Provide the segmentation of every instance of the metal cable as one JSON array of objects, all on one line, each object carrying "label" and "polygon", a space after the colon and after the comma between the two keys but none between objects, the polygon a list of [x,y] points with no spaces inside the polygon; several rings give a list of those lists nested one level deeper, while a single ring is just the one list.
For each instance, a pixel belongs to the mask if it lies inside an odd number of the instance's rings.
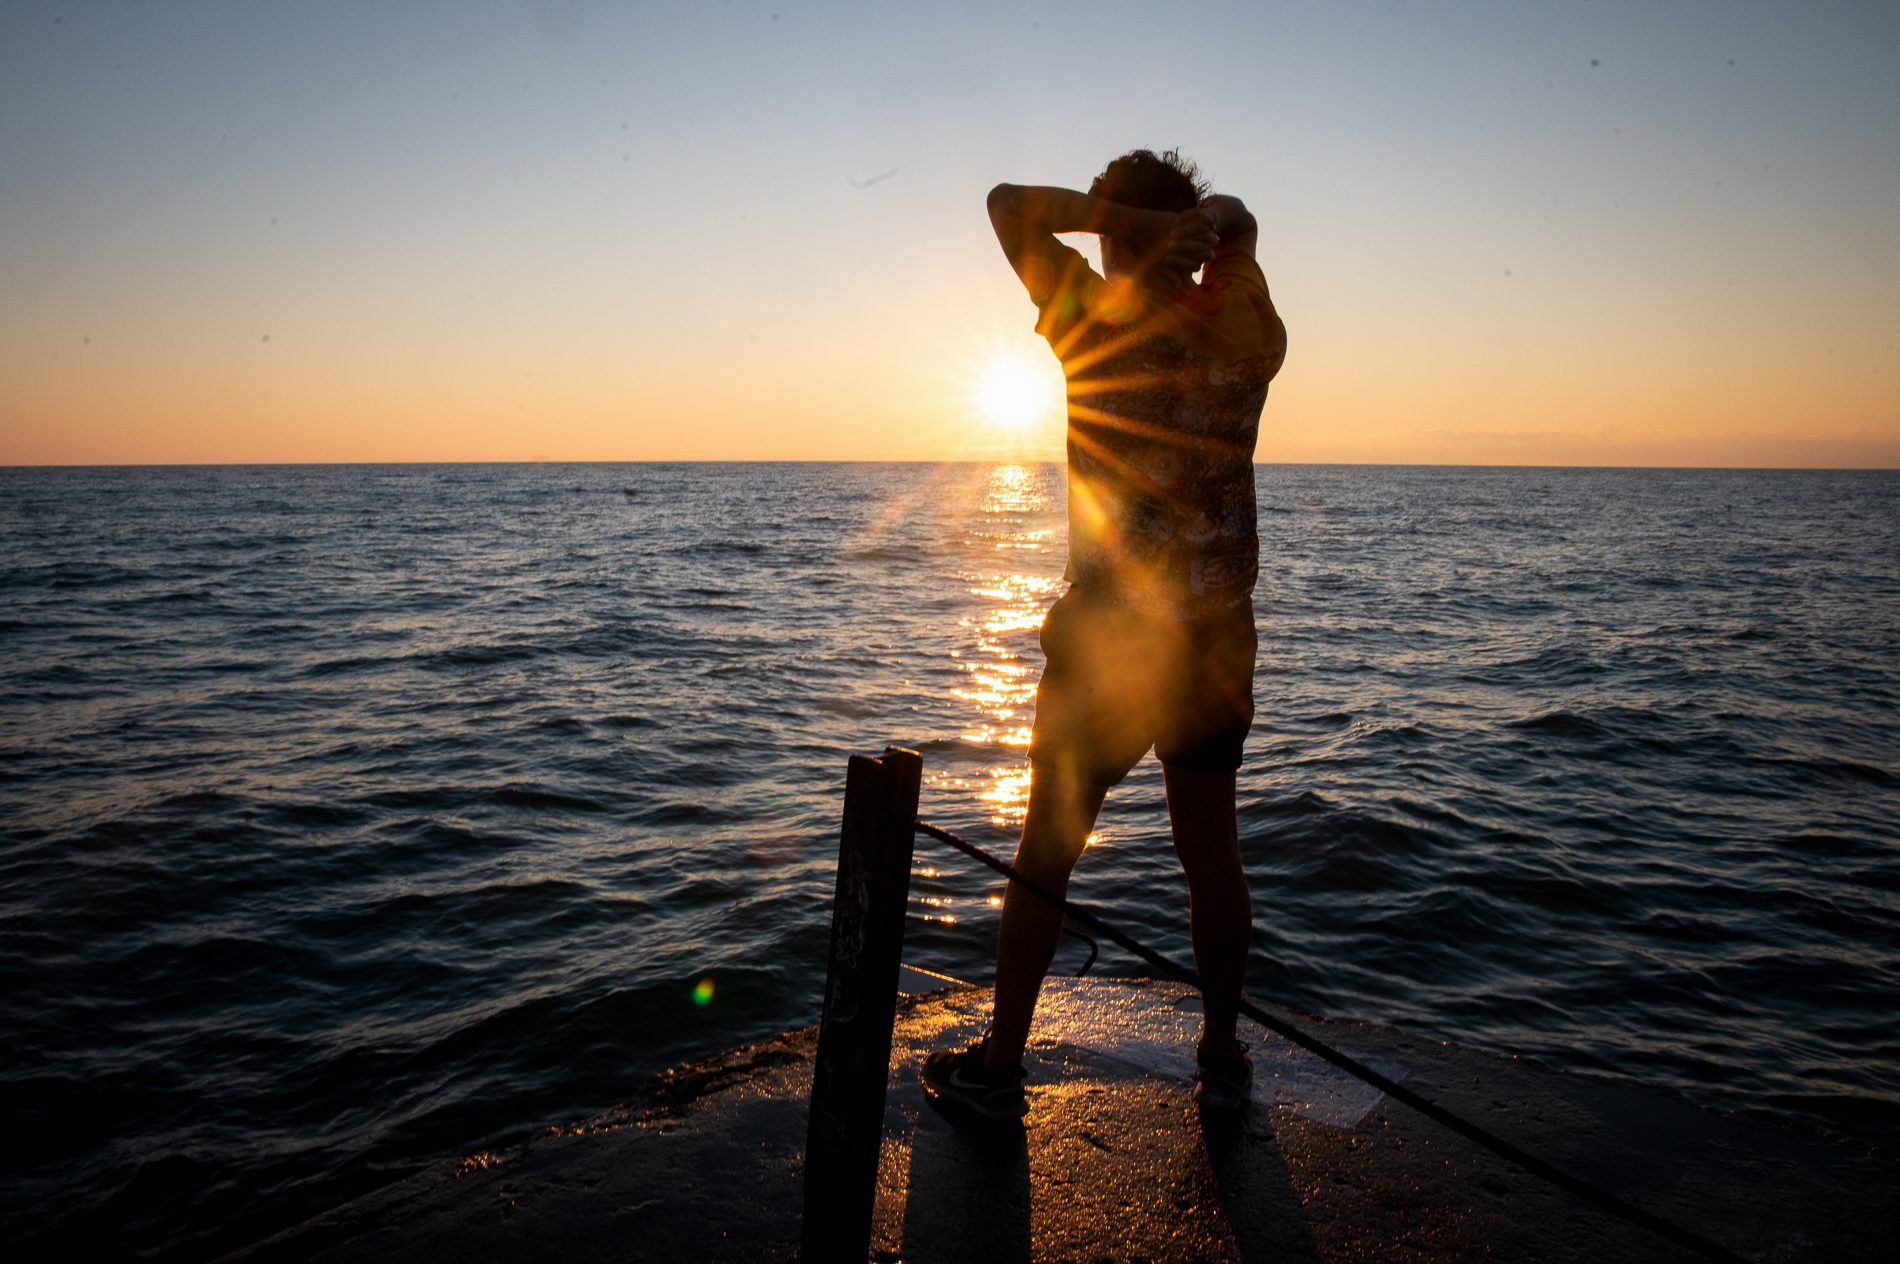
[{"label": "metal cable", "polygon": [[[1211,994],[1271,1030],[1439,1124],[1609,1214],[1647,1230],[1679,1246],[1726,1264],[1746,1264],[1743,1257],[1690,1229],[1660,1217],[1567,1172],[1399,1084],[1356,1059],[1249,1001],[1246,997],[1216,991]],[[919,818],[914,827],[994,870],[1095,932],[1129,951],[1164,974],[1197,988],[1205,997],[1210,991],[1195,973],[1133,939],[1095,913],[1041,886],[977,845]]]},{"label": "metal cable", "polygon": [[1087,945],[1089,951],[1088,956],[1080,968],[1075,971],[1073,977],[1078,978],[1086,977],[1088,971],[1096,961],[1099,951],[1099,947],[1092,938],[1080,931],[1064,925],[1063,934],[1079,940]]}]

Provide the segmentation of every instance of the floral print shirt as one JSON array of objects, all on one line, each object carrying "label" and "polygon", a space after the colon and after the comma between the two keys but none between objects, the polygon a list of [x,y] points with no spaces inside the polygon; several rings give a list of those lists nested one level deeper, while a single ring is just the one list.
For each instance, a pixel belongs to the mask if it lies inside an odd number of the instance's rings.
[{"label": "floral print shirt", "polygon": [[1208,265],[1200,285],[1180,294],[1097,276],[1078,253],[1063,246],[1043,274],[1024,276],[1039,309],[1037,331],[1047,338],[1065,370],[1068,397],[1069,549],[1067,580],[1147,615],[1177,620],[1206,617],[1249,601],[1259,571],[1253,455],[1268,384],[1282,364],[1286,337],[1258,265],[1247,254],[1228,254]]}]

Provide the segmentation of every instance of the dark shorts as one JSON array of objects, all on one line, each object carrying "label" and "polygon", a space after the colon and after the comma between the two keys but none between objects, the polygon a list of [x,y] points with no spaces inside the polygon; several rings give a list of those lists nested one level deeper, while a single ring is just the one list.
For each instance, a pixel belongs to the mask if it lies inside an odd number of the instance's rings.
[{"label": "dark shorts", "polygon": [[1053,605],[1042,626],[1041,641],[1047,662],[1038,690],[1030,757],[1033,766],[1064,768],[1097,785],[1116,785],[1152,746],[1165,765],[1199,771],[1235,771],[1240,765],[1244,741],[1253,717],[1252,684],[1257,641],[1251,602],[1206,619],[1178,622],[1147,617],[1073,587]]}]

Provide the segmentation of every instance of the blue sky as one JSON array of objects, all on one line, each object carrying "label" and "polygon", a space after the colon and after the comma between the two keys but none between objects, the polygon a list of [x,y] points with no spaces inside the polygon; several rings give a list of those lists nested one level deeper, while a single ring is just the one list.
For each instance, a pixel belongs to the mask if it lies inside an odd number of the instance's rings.
[{"label": "blue sky", "polygon": [[[963,381],[998,356],[1037,356],[1028,307],[990,242],[980,200],[996,180],[1082,184],[1125,147],[1179,145],[1262,220],[1262,255],[1293,344],[1268,415],[1261,459],[1893,465],[1900,443],[1889,296],[1900,291],[1899,6],[1879,4],[910,5],[749,3],[624,6],[551,1],[513,4],[9,4],[0,27],[0,353],[15,370],[0,394],[1,460],[415,458],[981,455],[1000,440],[971,427]],[[1057,447],[1060,416],[1014,445]]]}]

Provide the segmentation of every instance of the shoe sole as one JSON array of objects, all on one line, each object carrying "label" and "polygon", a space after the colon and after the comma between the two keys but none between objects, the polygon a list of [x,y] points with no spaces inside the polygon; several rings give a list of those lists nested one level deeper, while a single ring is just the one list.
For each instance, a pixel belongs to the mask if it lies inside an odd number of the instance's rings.
[{"label": "shoe sole", "polygon": [[1026,1103],[1015,1109],[1000,1112],[985,1108],[965,1097],[945,1090],[925,1079],[922,1085],[927,1102],[954,1123],[962,1119],[993,1125],[1020,1125],[1027,1112]]}]

